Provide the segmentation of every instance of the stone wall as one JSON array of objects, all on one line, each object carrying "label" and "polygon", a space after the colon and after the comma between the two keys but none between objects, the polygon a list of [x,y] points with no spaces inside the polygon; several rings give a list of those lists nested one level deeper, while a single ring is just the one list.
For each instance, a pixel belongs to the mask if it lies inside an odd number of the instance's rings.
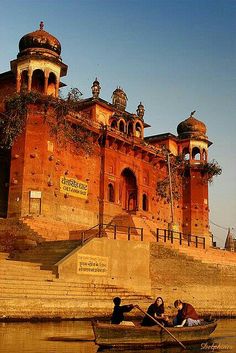
[{"label": "stone wall", "polygon": [[69,254],[68,256],[57,263],[59,278],[73,278],[77,281],[82,282],[115,284],[113,285],[122,286],[134,290],[141,291],[145,294],[150,294],[151,288],[150,284],[149,263],[149,250],[150,244],[146,242],[134,241],[112,240],[108,240],[105,238],[95,238],[81,248],[75,249],[73,253]]},{"label": "stone wall", "polygon": [[[236,257],[235,264],[229,265],[228,262],[219,264],[216,260],[211,263],[205,263],[192,257],[194,250],[189,249],[188,255],[184,255],[176,249],[172,249],[162,245],[151,243],[150,269],[150,273],[152,284],[152,294],[154,297],[159,296],[163,297],[167,309],[170,313],[174,313],[173,303],[177,299],[191,303],[196,307],[198,312],[205,315],[209,313],[218,316],[225,315],[229,316],[236,315]],[[208,255],[206,253],[206,262]]]}]

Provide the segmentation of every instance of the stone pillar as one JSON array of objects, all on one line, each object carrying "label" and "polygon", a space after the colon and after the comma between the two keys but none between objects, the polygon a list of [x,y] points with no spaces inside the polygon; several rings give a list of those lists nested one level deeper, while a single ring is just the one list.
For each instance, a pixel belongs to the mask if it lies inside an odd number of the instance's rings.
[{"label": "stone pillar", "polygon": [[31,67],[28,72],[28,92],[31,92],[32,84],[32,77],[33,73]]},{"label": "stone pillar", "polygon": [[56,79],[56,83],[55,96],[57,99],[59,92],[59,87],[60,81],[60,77],[57,77]]},{"label": "stone pillar", "polygon": [[17,93],[19,93],[21,88],[21,74],[19,70],[17,70],[16,86],[16,88]]},{"label": "stone pillar", "polygon": [[48,82],[49,74],[45,72],[44,77],[44,94],[47,95],[48,86]]}]

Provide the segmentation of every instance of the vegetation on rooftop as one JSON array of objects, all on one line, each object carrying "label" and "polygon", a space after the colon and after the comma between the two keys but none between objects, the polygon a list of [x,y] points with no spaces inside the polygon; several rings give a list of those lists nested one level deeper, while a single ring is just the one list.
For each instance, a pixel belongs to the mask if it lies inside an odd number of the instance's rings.
[{"label": "vegetation on rooftop", "polygon": [[[18,136],[23,133],[26,123],[28,117],[28,113],[32,104],[40,104],[40,108],[44,115],[44,122],[48,124],[50,128],[50,134],[56,137],[59,144],[66,144],[72,141],[77,150],[83,149],[86,153],[90,154],[92,150],[91,138],[91,131],[86,128],[86,120],[87,116],[78,111],[78,104],[81,95],[78,89],[75,88],[70,90],[66,98],[55,98],[51,96],[45,96],[37,92],[26,92],[16,93],[7,98],[5,102],[5,111],[1,113],[0,126],[0,134],[1,148],[11,148]],[[78,122],[70,118],[72,113],[76,113],[76,118]],[[82,120],[84,124],[80,124]]]}]

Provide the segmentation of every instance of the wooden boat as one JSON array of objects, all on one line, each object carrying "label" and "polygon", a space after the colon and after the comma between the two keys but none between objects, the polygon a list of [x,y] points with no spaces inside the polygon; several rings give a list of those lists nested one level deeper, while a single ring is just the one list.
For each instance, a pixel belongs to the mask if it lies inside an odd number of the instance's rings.
[{"label": "wooden boat", "polygon": [[[152,348],[160,346],[166,346],[179,344],[163,329],[157,325],[149,327],[142,326],[138,324],[134,326],[121,325],[114,325],[114,324],[98,322],[92,322],[95,339],[95,343],[102,348],[114,348],[112,347],[121,348]],[[217,325],[217,321],[212,321],[208,323],[205,321],[202,325],[190,327],[168,327],[168,329],[177,339],[183,343],[193,343],[206,341],[211,333],[214,331]]]}]

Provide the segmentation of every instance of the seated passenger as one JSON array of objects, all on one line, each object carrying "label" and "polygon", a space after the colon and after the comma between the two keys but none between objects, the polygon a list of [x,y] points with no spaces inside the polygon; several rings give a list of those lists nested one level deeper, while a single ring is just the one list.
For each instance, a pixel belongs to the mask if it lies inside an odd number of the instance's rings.
[{"label": "seated passenger", "polygon": [[129,321],[124,321],[124,314],[125,312],[129,312],[135,307],[133,304],[125,305],[120,306],[121,302],[121,298],[120,297],[116,297],[113,299],[114,307],[111,320],[112,325],[113,324],[118,324],[134,326],[133,322]]},{"label": "seated passenger", "polygon": [[202,323],[201,322],[198,315],[196,311],[192,305],[187,303],[184,303],[180,300],[176,300],[174,303],[175,308],[179,309],[178,310],[177,316],[174,318],[173,322],[174,326],[178,327],[189,326],[194,326],[199,325]]},{"label": "seated passenger", "polygon": [[[148,314],[154,318],[154,319],[160,323],[165,326],[169,326],[169,322],[168,324],[169,319],[164,314],[164,302],[162,298],[161,297],[157,297],[154,303],[149,306],[147,312],[147,314]],[[151,319],[148,315],[146,315],[143,319],[142,323],[140,324],[143,326],[151,326],[156,325],[155,321]]]}]

